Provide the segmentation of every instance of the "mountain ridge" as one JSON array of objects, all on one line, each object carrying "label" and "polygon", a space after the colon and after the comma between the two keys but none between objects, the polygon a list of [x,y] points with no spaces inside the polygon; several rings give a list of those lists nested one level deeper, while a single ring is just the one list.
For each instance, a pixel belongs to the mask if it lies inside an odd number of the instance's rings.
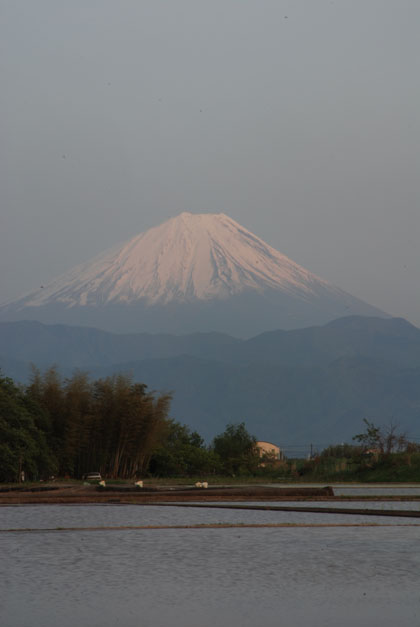
[{"label": "mountain ridge", "polygon": [[91,329],[34,323],[0,323],[0,364],[3,374],[10,374],[22,382],[28,381],[31,361],[43,370],[56,362],[63,377],[71,376],[76,368],[88,371],[92,378],[111,376],[119,372],[130,373],[136,381],[145,382],[151,389],[174,392],[171,415],[175,419],[196,429],[209,440],[229,422],[246,422],[247,428],[261,439],[278,442],[323,442],[327,444],[348,440],[361,430],[365,416],[377,425],[395,421],[412,436],[420,437],[420,329],[401,319],[377,319],[352,316],[324,325],[298,330],[264,333],[246,341],[219,334],[198,334],[187,336],[136,334],[119,335]]}]

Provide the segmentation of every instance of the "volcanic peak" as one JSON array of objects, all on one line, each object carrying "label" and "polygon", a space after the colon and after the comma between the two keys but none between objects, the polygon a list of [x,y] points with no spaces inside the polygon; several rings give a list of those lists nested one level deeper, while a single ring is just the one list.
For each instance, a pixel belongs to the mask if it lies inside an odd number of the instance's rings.
[{"label": "volcanic peak", "polygon": [[125,243],[107,251],[93,260],[77,267],[22,300],[24,306],[39,307],[55,301],[68,307],[122,303],[129,304],[140,300],[150,305],[222,299],[249,290],[253,291],[278,290],[306,299],[320,286],[334,290],[333,286],[312,274],[267,244],[258,237],[224,214],[196,214],[185,212],[134,237]]}]

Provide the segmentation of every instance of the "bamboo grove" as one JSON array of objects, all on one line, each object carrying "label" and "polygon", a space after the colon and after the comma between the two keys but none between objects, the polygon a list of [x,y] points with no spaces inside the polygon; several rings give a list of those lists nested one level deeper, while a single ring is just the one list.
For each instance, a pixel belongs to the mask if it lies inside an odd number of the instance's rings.
[{"label": "bamboo grove", "polygon": [[14,481],[24,470],[26,477],[35,479],[52,475],[79,477],[93,469],[108,477],[132,477],[144,473],[149,464],[152,453],[159,446],[170,423],[168,415],[171,398],[169,394],[156,395],[148,391],[146,385],[132,382],[129,376],[119,375],[91,382],[86,373],[76,373],[70,378],[63,381],[54,367],[43,374],[34,370],[30,384],[24,388],[18,388],[10,379],[0,378],[0,481]]}]

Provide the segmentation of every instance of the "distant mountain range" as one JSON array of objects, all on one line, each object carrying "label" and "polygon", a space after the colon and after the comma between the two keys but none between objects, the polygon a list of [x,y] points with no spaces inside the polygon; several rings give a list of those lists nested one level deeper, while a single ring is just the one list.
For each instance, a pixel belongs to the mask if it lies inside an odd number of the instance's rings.
[{"label": "distant mountain range", "polygon": [[214,331],[227,333],[239,337],[249,337],[271,329],[289,329],[325,323],[336,318],[353,314],[377,316],[387,316],[383,312],[343,291],[301,267],[224,214],[194,214],[185,212],[161,225],[151,229],[104,253],[90,262],[83,264],[23,297],[0,307],[0,320],[9,321],[31,319],[43,322],[85,325],[120,332],[188,333]]},{"label": "distant mountain range", "polygon": [[363,428],[362,420],[365,416],[376,424],[397,423],[412,436],[420,437],[420,330],[404,320],[356,316],[350,316],[319,326],[296,330],[267,332],[244,341],[220,333],[199,333],[182,336],[139,334],[118,335],[91,328],[41,324],[37,322],[16,322],[0,323],[0,366],[3,373],[21,381],[27,381],[30,361],[42,369],[56,363],[65,377],[76,368],[88,371],[92,377],[103,377],[116,372],[130,372],[135,380],[145,382],[151,389],[174,392],[172,414],[175,419],[191,426],[208,439],[222,431],[229,422],[245,422],[249,430],[261,439],[283,444],[320,443],[324,444],[348,441]]}]

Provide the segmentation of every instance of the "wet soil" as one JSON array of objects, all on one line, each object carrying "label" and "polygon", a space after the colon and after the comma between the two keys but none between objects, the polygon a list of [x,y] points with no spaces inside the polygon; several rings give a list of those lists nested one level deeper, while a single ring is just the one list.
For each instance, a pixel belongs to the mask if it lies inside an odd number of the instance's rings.
[{"label": "wet soil", "polygon": [[27,504],[60,504],[119,503],[124,504],[168,502],[177,503],[190,502],[259,501],[303,500],[312,499],[317,500],[334,498],[332,487],[318,488],[296,487],[290,488],[275,488],[260,486],[238,486],[210,487],[206,489],[188,486],[182,487],[152,487],[138,488],[131,486],[116,486],[102,487],[91,485],[55,485],[39,488],[19,486],[17,489],[13,487],[0,489],[0,505]]}]

